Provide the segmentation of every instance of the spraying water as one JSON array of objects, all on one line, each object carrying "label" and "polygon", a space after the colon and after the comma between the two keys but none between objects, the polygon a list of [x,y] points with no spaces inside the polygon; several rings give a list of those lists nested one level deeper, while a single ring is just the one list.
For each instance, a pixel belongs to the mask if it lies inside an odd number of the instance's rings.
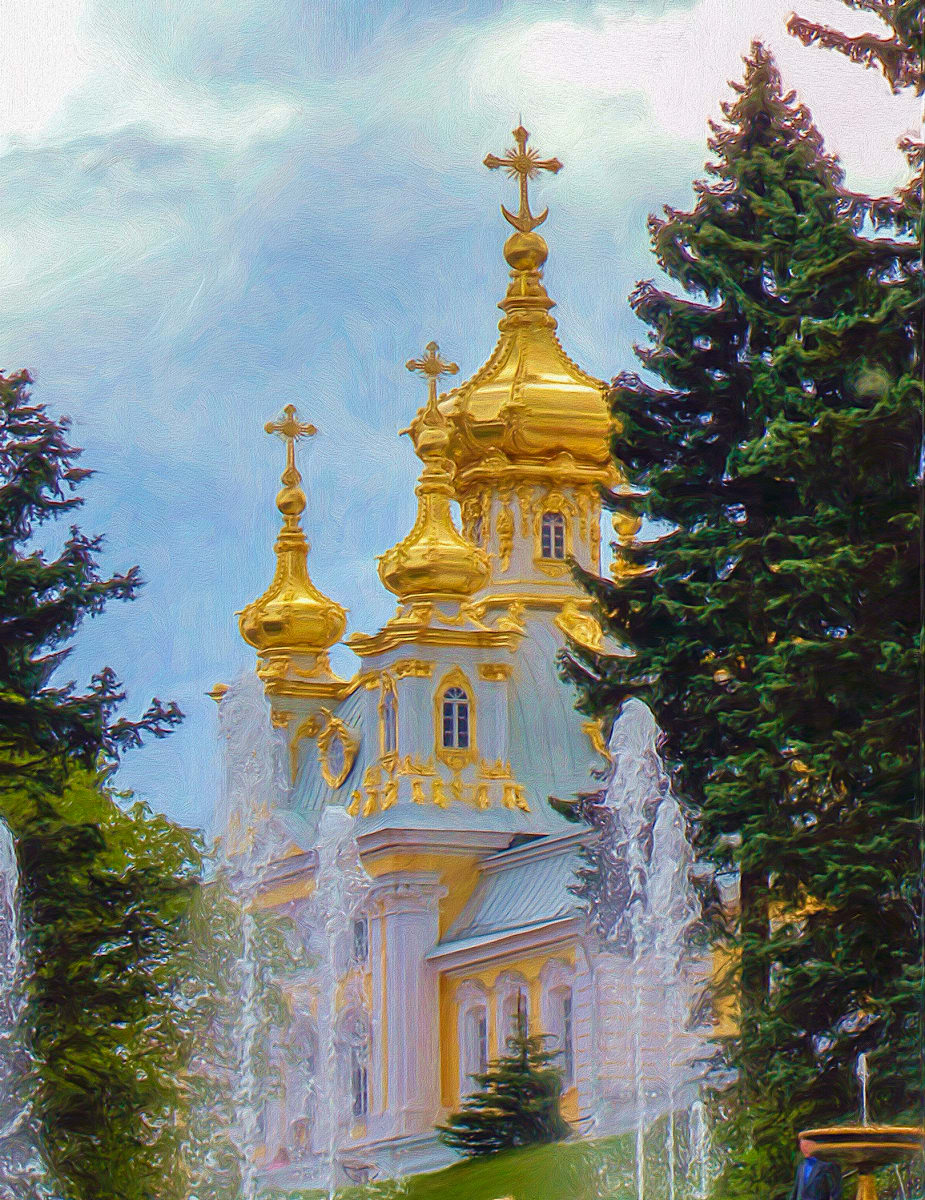
[{"label": "spraying water", "polygon": [[604,803],[612,811],[612,833],[605,867],[618,879],[613,888],[624,900],[612,937],[629,958],[626,983],[631,995],[628,1036],[618,1013],[605,1020],[604,1057],[628,1062],[632,1081],[632,1119],[636,1142],[635,1185],[637,1200],[645,1200],[647,1189],[646,1166],[646,1129],[657,1115],[666,1115],[665,1156],[668,1200],[677,1198],[676,1111],[688,1107],[696,1093],[696,1073],[693,1062],[701,1042],[687,1025],[698,969],[690,950],[690,937],[700,912],[691,880],[692,859],[683,812],[671,791],[669,779],[658,752],[659,731],[651,712],[640,700],[627,700],[613,728],[609,746],[614,766]]},{"label": "spraying water", "polygon": [[18,867],[13,839],[5,824],[0,820],[0,1200],[21,1200],[48,1195],[44,1182],[44,1173],[31,1126],[31,1107],[22,1088],[22,1078],[28,1065],[27,1053],[21,1037],[20,1021],[24,1002],[22,973],[23,967],[18,904]]},{"label": "spraying water", "polygon": [[868,1094],[869,1072],[868,1057],[865,1051],[858,1055],[856,1066],[856,1075],[860,1085],[861,1117],[862,1125],[868,1125]]},{"label": "spraying water", "polygon": [[353,946],[353,923],[366,895],[370,881],[360,863],[351,819],[342,808],[327,808],[321,819],[318,838],[317,885],[306,917],[316,958],[313,974],[320,1064],[312,1088],[318,1132],[316,1144],[324,1162],[320,1184],[332,1197],[337,1183],[337,1154],[349,1128],[354,1109],[361,1106],[362,1096],[353,1094],[351,1074],[353,1062],[363,1063],[368,1052],[369,1036],[360,992],[340,996],[342,1015],[338,1015],[338,984],[348,972]]},{"label": "spraying water", "polygon": [[220,728],[225,741],[226,781],[216,813],[216,825],[220,832],[222,855],[242,904],[241,929],[241,953],[237,980],[241,1002],[234,1036],[238,1066],[236,1084],[237,1141],[242,1155],[242,1200],[256,1200],[258,1192],[258,1147],[261,1141],[261,1121],[264,1107],[259,1085],[258,1054],[261,1026],[259,939],[253,900],[268,865],[280,850],[279,838],[269,818],[273,810],[281,806],[286,794],[282,737],[272,726],[262,683],[255,674],[244,674],[227,689],[220,707]]}]

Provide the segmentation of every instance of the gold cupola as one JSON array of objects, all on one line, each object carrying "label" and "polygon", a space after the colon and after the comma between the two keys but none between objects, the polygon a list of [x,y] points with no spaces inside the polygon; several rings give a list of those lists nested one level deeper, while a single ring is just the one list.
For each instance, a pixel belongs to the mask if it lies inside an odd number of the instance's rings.
[{"label": "gold cupola", "polygon": [[611,421],[605,397],[607,385],[584,371],[566,355],[556,335],[557,324],[549,311],[555,306],[543,283],[543,269],[549,247],[536,230],[547,218],[548,208],[534,216],[529,209],[528,182],[541,171],[558,172],[562,165],[558,159],[542,160],[528,142],[529,134],[521,125],[512,132],[516,144],[503,159],[490,153],[483,162],[490,169],[502,168],[519,181],[520,207],[516,215],[501,206],[504,217],[515,230],[504,245],[504,256],[510,268],[510,284],[499,306],[505,314],[499,323],[500,338],[490,358],[471,378],[449,393],[439,406],[451,423],[452,435],[448,451],[464,490],[471,469],[490,473],[507,463],[514,468],[548,464],[559,456],[573,462],[580,472],[605,478],[610,469],[609,444]]},{"label": "gold cupola", "polygon": [[274,547],[277,561],[273,580],[266,592],[239,614],[239,627],[243,639],[256,649],[261,660],[258,672],[270,691],[284,689],[284,681],[293,674],[306,681],[334,680],[328,659],[328,649],[342,637],[346,623],[346,610],[317,589],[310,579],[307,566],[308,543],[299,522],[306,505],[306,498],[295,462],[295,442],[301,438],[314,435],[315,427],[298,422],[295,407],[290,404],[283,409],[283,419],[265,426],[266,432],[277,435],[286,443],[286,466],[281,478],[282,485],[275,503],[284,520]]},{"label": "gold cupola", "polygon": [[428,380],[428,401],[408,430],[414,441],[416,452],[424,464],[417,488],[418,512],[414,527],[404,539],[380,558],[378,571],[382,584],[405,602],[432,601],[462,601],[478,590],[489,577],[488,556],[455,528],[450,507],[454,494],[451,462],[446,458],[450,435],[449,425],[438,404],[437,381],[441,375],[457,373],[458,365],[440,360],[437,343],[430,342],[423,358],[409,361],[406,368],[422,373]]}]

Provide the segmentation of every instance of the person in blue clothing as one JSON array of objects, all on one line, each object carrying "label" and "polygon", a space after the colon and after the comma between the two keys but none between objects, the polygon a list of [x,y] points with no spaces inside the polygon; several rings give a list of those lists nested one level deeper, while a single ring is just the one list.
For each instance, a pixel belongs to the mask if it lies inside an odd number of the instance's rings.
[{"label": "person in blue clothing", "polygon": [[804,1158],[798,1165],[794,1184],[788,1200],[842,1200],[842,1175],[838,1164],[821,1161],[812,1154],[813,1142],[800,1138],[799,1149]]}]

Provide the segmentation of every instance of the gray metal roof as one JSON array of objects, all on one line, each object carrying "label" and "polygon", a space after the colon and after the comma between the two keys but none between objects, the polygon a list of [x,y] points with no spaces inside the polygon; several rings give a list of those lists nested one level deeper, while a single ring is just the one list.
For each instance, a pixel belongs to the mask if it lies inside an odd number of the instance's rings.
[{"label": "gray metal roof", "polygon": [[541,839],[487,858],[482,865],[482,876],[464,910],[449,929],[441,945],[532,926],[580,912],[578,900],[568,888],[578,882],[576,873],[582,862],[580,849],[589,832],[583,829],[561,837]]}]

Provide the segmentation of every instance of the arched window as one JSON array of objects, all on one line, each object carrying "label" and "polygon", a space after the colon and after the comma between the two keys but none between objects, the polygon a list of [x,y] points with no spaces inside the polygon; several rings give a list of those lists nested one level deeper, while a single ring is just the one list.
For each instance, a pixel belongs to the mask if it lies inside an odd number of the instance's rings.
[{"label": "arched window", "polygon": [[501,1031],[505,1040],[517,1032],[518,1024],[522,1021],[526,1029],[529,1024],[528,999],[527,990],[525,986],[520,985],[515,987],[504,995],[501,1008]]},{"label": "arched window", "polygon": [[564,1088],[569,1089],[575,1083],[573,993],[569,986],[555,988],[551,995],[552,1023],[551,1031],[555,1039],[555,1048],[559,1055],[555,1064],[562,1074]]},{"label": "arched window", "polygon": [[369,1031],[365,1016],[355,1011],[348,1014],[345,1025],[348,1054],[349,1080],[351,1100],[351,1111],[354,1118],[361,1119],[365,1118],[369,1110]]},{"label": "arched window", "polygon": [[461,687],[451,686],[443,693],[442,720],[442,743],[444,748],[461,749],[468,749],[470,744],[470,723],[469,700],[466,693]]},{"label": "arched window", "polygon": [[352,1115],[357,1118],[364,1118],[368,1112],[369,1103],[368,1080],[368,1058],[365,1045],[354,1043],[351,1047],[351,1059],[350,1063],[351,1079]]},{"label": "arched window", "polygon": [[563,560],[565,556],[565,519],[562,512],[544,512],[541,521],[541,556],[545,559]]},{"label": "arched window", "polygon": [[397,747],[397,699],[392,688],[388,685],[383,692],[381,708],[382,728],[382,754],[395,754]]},{"label": "arched window", "polygon": [[487,1010],[484,1003],[476,1003],[465,1011],[463,1022],[462,1059],[464,1088],[469,1091],[475,1084],[475,1076],[486,1071],[488,1063],[488,1035]]}]

